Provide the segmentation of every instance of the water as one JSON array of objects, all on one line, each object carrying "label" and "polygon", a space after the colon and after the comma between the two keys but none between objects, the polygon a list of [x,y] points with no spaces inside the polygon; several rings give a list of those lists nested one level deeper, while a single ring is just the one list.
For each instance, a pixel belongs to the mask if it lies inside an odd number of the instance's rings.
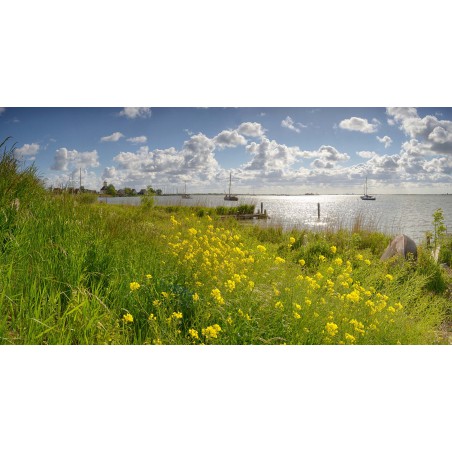
[{"label": "water", "polygon": [[[349,229],[358,222],[365,227],[392,235],[403,233],[407,235],[417,242],[422,241],[425,237],[425,232],[433,229],[432,222],[432,214],[439,208],[443,209],[446,228],[452,232],[452,195],[377,195],[375,201],[363,201],[356,195],[267,196],[239,196],[239,202],[228,202],[223,200],[223,195],[192,195],[192,199],[182,199],[179,195],[155,197],[155,204],[160,205],[179,205],[212,207],[219,206],[235,206],[242,203],[251,203],[256,204],[256,209],[260,209],[261,201],[271,219],[265,220],[256,220],[259,224],[273,226],[281,226],[286,229],[297,228],[304,228],[315,229],[344,227]],[[139,205],[141,197],[131,197],[129,198],[108,198],[108,203]],[[318,202],[320,206],[320,221],[318,217]]]}]

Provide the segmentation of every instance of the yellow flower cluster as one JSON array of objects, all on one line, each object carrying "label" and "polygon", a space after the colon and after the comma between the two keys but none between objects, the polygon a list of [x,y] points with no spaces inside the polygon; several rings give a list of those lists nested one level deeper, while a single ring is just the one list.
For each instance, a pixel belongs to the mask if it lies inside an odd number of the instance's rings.
[{"label": "yellow flower cluster", "polygon": [[218,324],[213,324],[215,325],[212,325],[202,329],[202,333],[206,338],[207,339],[215,339],[218,337],[218,333],[223,330],[221,328]]},{"label": "yellow flower cluster", "polygon": [[133,318],[132,314],[128,313],[123,315],[123,321],[126,323],[132,323],[134,319]]},{"label": "yellow flower cluster", "polygon": [[131,291],[134,291],[139,289],[140,288],[140,284],[137,282],[131,282],[129,286]]}]

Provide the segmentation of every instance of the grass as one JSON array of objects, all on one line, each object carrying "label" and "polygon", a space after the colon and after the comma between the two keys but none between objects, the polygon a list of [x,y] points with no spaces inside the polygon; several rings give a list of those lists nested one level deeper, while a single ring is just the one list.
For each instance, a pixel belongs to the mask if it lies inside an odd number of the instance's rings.
[{"label": "grass", "polygon": [[[45,193],[33,169],[14,166],[11,153],[5,153],[0,161],[0,170],[12,188],[1,200],[0,213],[9,219],[1,224],[0,239],[3,249],[0,259],[0,343],[5,344],[429,344],[438,342],[437,330],[450,313],[446,274],[425,249],[420,248],[418,263],[402,260],[378,261],[389,240],[384,234],[359,229],[327,231],[292,230],[288,232],[280,228],[262,228],[242,225],[233,219],[220,219],[221,211],[199,207],[158,207],[148,204],[138,207],[92,203],[90,199],[66,194],[55,196]],[[14,208],[14,217],[7,216],[16,199],[21,200],[19,209]],[[4,172],[4,167],[12,164],[13,172]]]}]

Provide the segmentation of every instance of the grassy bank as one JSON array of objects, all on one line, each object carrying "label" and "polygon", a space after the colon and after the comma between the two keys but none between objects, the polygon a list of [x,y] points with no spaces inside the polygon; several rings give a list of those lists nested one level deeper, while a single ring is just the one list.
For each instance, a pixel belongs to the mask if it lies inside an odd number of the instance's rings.
[{"label": "grassy bank", "polygon": [[205,343],[234,344],[435,343],[435,331],[447,314],[448,300],[441,294],[446,286],[442,271],[421,248],[418,264],[403,261],[382,263],[378,259],[389,239],[381,234],[363,231],[356,233],[342,231],[325,235],[306,231],[283,232],[278,229],[262,229],[242,226],[234,221],[225,223],[209,216],[200,217],[186,208],[144,208],[79,203],[73,196],[55,198],[44,196],[33,210],[21,209],[16,217],[15,231],[3,239],[3,252],[0,259],[0,291],[1,315],[0,334],[2,343],[41,344],[192,344]]},{"label": "grassy bank", "polygon": [[[139,207],[98,204],[87,198],[70,195],[52,196],[43,191],[32,172],[27,174],[34,188],[33,196],[26,190],[10,189],[10,196],[1,198],[2,227],[0,231],[0,343],[6,344],[431,344],[440,341],[436,332],[450,313],[446,275],[425,250],[419,249],[418,262],[402,261],[379,262],[379,257],[391,239],[379,233],[363,230],[316,233],[304,230],[285,232],[281,229],[244,226],[233,220],[221,220],[215,212],[184,207],[156,207],[149,203]],[[22,177],[21,168],[14,168],[15,174]],[[20,208],[14,201],[20,198]]]}]

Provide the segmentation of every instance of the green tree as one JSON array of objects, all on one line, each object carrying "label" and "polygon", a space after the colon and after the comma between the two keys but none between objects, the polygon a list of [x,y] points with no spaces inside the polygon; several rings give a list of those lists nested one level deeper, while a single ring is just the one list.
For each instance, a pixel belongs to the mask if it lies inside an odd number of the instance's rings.
[{"label": "green tree", "polygon": [[106,194],[113,196],[117,195],[116,194],[116,190],[113,184],[109,184],[107,187],[106,192]]}]

